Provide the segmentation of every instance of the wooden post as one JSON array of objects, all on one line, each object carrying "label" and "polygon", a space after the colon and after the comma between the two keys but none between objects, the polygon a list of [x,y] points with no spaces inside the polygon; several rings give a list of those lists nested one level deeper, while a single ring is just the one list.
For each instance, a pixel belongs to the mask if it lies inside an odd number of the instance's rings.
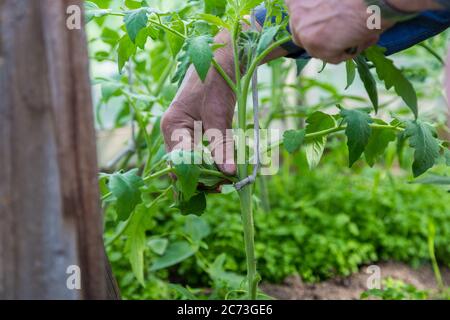
[{"label": "wooden post", "polygon": [[[97,166],[94,125],[90,88],[86,42],[84,30],[69,30],[66,26],[68,5],[77,5],[82,9],[82,0],[0,0],[0,299],[99,299],[118,298],[118,293],[105,256],[102,235],[102,222],[97,180]],[[81,290],[73,289],[76,284],[76,267],[80,268]]]}]

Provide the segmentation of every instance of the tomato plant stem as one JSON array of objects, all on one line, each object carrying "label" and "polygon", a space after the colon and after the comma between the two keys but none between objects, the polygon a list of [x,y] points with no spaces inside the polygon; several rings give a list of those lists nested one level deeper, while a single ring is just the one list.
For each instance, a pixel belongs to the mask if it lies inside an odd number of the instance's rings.
[{"label": "tomato plant stem", "polygon": [[214,58],[212,61],[212,63],[213,65],[217,71],[223,78],[227,83],[229,86],[233,91],[235,94],[237,91],[237,89],[235,84],[233,81],[224,70],[220,65]]},{"label": "tomato plant stem", "polygon": [[[338,126],[333,128],[332,128],[312,133],[308,134],[305,135],[305,142],[308,142],[314,139],[330,135],[334,133],[342,132],[346,130],[347,126]],[[403,132],[404,128],[396,126],[386,125],[374,124],[370,124],[371,129],[387,129],[394,130],[399,132]],[[265,150],[262,150],[262,153],[266,153],[277,147],[279,147],[283,145],[284,144],[284,140],[280,140],[268,146]]]},{"label": "tomato plant stem", "polygon": [[[232,182],[237,182],[237,179],[233,177],[227,176],[226,176],[221,172],[212,170],[204,169],[201,168],[200,171],[201,174],[218,177]],[[167,167],[167,168],[161,170],[151,175],[149,175],[143,178],[143,182],[148,182],[152,180],[166,175],[170,173],[174,173],[175,169],[171,167]],[[110,192],[106,194],[100,199],[103,201],[107,200],[108,198],[112,196],[112,192]]]},{"label": "tomato plant stem", "polygon": [[254,300],[256,299],[258,281],[257,277],[256,264],[255,250],[254,239],[254,226],[252,204],[252,190],[250,185],[245,187],[239,192],[241,208],[243,226],[245,249],[246,253],[247,273],[248,295],[249,299]]},{"label": "tomato plant stem", "polygon": [[[251,185],[248,185],[239,191],[240,202],[241,206],[241,215],[243,226],[244,242],[245,246],[247,270],[248,298],[252,300],[256,299],[258,281],[257,279],[256,262],[254,240],[254,224],[252,206],[252,189]],[[246,115],[247,93],[242,91],[240,76],[239,54],[237,48],[237,41],[236,37],[233,37],[233,43],[235,64],[235,68],[237,83],[238,111],[238,121],[240,129],[245,130],[246,128]],[[247,161],[244,162],[246,163],[238,165],[238,175],[240,180],[245,179],[248,175],[248,170]],[[245,139],[238,139],[238,150],[241,152],[245,152],[246,148],[246,143]]]},{"label": "tomato plant stem", "polygon": [[272,44],[258,56],[254,59],[250,66],[246,75],[243,80],[243,93],[246,97],[247,96],[250,85],[251,80],[254,73],[256,69],[273,50],[290,41],[292,38],[291,36],[287,36],[277,41]]}]

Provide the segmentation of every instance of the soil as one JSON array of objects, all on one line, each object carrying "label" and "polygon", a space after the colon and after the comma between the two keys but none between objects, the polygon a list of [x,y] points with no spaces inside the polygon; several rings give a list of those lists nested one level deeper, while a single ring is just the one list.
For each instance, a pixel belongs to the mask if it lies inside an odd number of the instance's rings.
[{"label": "soil", "polygon": [[[283,284],[263,284],[261,287],[266,294],[277,299],[288,300],[348,300],[359,299],[361,294],[367,290],[367,281],[370,274],[366,273],[367,267],[362,267],[359,272],[347,277],[340,277],[314,284],[306,284],[297,276],[288,277]],[[412,285],[421,290],[434,290],[436,287],[435,277],[431,266],[425,266],[415,269],[405,264],[396,262],[383,262],[376,265],[380,267],[382,279],[391,278],[403,281]],[[442,277],[447,286],[450,286],[450,269],[441,268]]]}]

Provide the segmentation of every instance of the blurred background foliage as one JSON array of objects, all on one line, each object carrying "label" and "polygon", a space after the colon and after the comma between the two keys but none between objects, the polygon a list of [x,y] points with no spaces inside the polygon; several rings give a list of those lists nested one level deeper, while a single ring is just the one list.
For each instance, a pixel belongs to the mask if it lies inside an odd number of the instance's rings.
[{"label": "blurred background foliage", "polygon": [[[412,160],[411,151],[399,152],[398,146],[391,143],[385,156],[372,168],[359,164],[347,169],[348,154],[344,135],[335,135],[328,143],[324,158],[317,168],[309,169],[303,150],[294,156],[282,153],[279,175],[259,178],[256,188],[256,241],[259,272],[264,280],[278,283],[288,276],[298,273],[304,281],[315,282],[338,275],[349,275],[365,264],[388,260],[402,261],[416,267],[431,261],[428,244],[430,220],[436,226],[435,253],[440,266],[450,267],[450,186],[414,183],[410,169]],[[115,214],[111,207],[105,206],[105,236],[108,254],[125,299],[221,298],[239,288],[245,272],[242,231],[237,193],[224,195],[209,195],[207,212],[202,216],[183,216],[166,201],[145,213],[144,281],[137,281],[130,263],[130,252],[126,234],[110,242],[120,227],[114,222]],[[151,152],[162,155],[164,150],[158,124],[161,114],[167,109],[177,90],[177,85],[170,82],[176,67],[176,59],[170,52],[170,39],[162,32],[146,42],[145,50],[138,50],[122,74],[117,71],[117,43],[125,33],[121,17],[105,16],[88,24],[92,79],[98,134],[99,160],[102,171],[109,172],[141,166],[148,151],[141,133],[134,127],[130,97],[136,101],[152,132],[155,143]],[[297,78],[295,61],[281,59],[260,68],[260,81],[263,124],[267,127],[286,129],[303,127],[305,117],[316,111],[336,112],[335,105],[339,103],[347,108],[371,106],[361,85],[356,84],[345,92],[345,66],[328,66],[321,72],[321,61],[311,61]],[[443,64],[439,59],[445,57],[449,36],[445,33],[393,57],[397,65],[401,66],[417,90],[422,118],[437,124],[441,135],[448,137],[448,109],[443,94]],[[150,5],[163,11],[177,9],[180,16],[205,11],[204,1],[154,0]],[[388,119],[393,111],[405,117],[411,117],[400,100],[380,86],[381,104],[380,116]],[[93,0],[100,8],[118,9],[124,6],[131,9],[142,4],[137,0]],[[424,179],[437,175],[448,176],[450,171],[442,159],[442,164],[433,169]],[[170,183],[163,178],[155,183],[155,187],[162,188]]]}]

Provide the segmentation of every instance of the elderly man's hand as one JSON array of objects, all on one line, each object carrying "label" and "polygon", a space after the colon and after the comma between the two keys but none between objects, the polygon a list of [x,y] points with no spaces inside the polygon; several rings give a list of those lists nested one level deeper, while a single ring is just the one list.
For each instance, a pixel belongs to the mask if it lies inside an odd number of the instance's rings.
[{"label": "elderly man's hand", "polygon": [[[376,44],[381,33],[394,23],[382,20],[381,30],[370,30],[367,26],[367,21],[370,15],[367,12],[367,7],[364,0],[286,0],[290,16],[290,24],[293,35],[294,42],[304,48],[312,56],[323,60],[330,63],[336,64],[352,58],[370,46]],[[348,49],[357,48],[355,52],[348,53]]]},{"label": "elderly man's hand", "polygon": [[[232,131],[232,125],[236,102],[236,95],[223,78],[212,66],[203,84],[192,66],[188,72],[173,102],[164,115],[161,123],[161,127],[167,149],[169,152],[175,149],[190,150],[194,147],[194,126],[197,121],[201,122],[203,131],[211,142],[209,146],[215,162],[220,170],[225,174],[231,176],[236,174],[236,168],[234,156],[234,143]],[[216,43],[228,44],[215,52],[215,59],[230,77],[235,81],[233,51],[231,46],[229,33],[223,30],[215,39]],[[285,56],[288,52],[281,48],[277,48],[264,59],[263,63]],[[207,135],[212,129],[216,133]],[[243,25],[244,30],[249,27],[247,25]]]},{"label": "elderly man's hand", "polygon": [[[234,145],[231,131],[233,118],[236,101],[236,96],[220,74],[212,66],[203,84],[192,65],[188,71],[182,84],[173,102],[164,115],[161,123],[161,127],[167,150],[169,152],[175,149],[192,150],[194,142],[194,122],[201,122],[203,133],[211,129],[221,133],[221,138],[216,134],[210,137],[210,148],[214,159],[219,169],[226,175],[235,175],[236,169],[234,158]],[[229,76],[234,78],[234,65],[231,45],[216,50],[215,58]],[[229,34],[223,31],[215,40],[219,43],[229,43]]]}]

